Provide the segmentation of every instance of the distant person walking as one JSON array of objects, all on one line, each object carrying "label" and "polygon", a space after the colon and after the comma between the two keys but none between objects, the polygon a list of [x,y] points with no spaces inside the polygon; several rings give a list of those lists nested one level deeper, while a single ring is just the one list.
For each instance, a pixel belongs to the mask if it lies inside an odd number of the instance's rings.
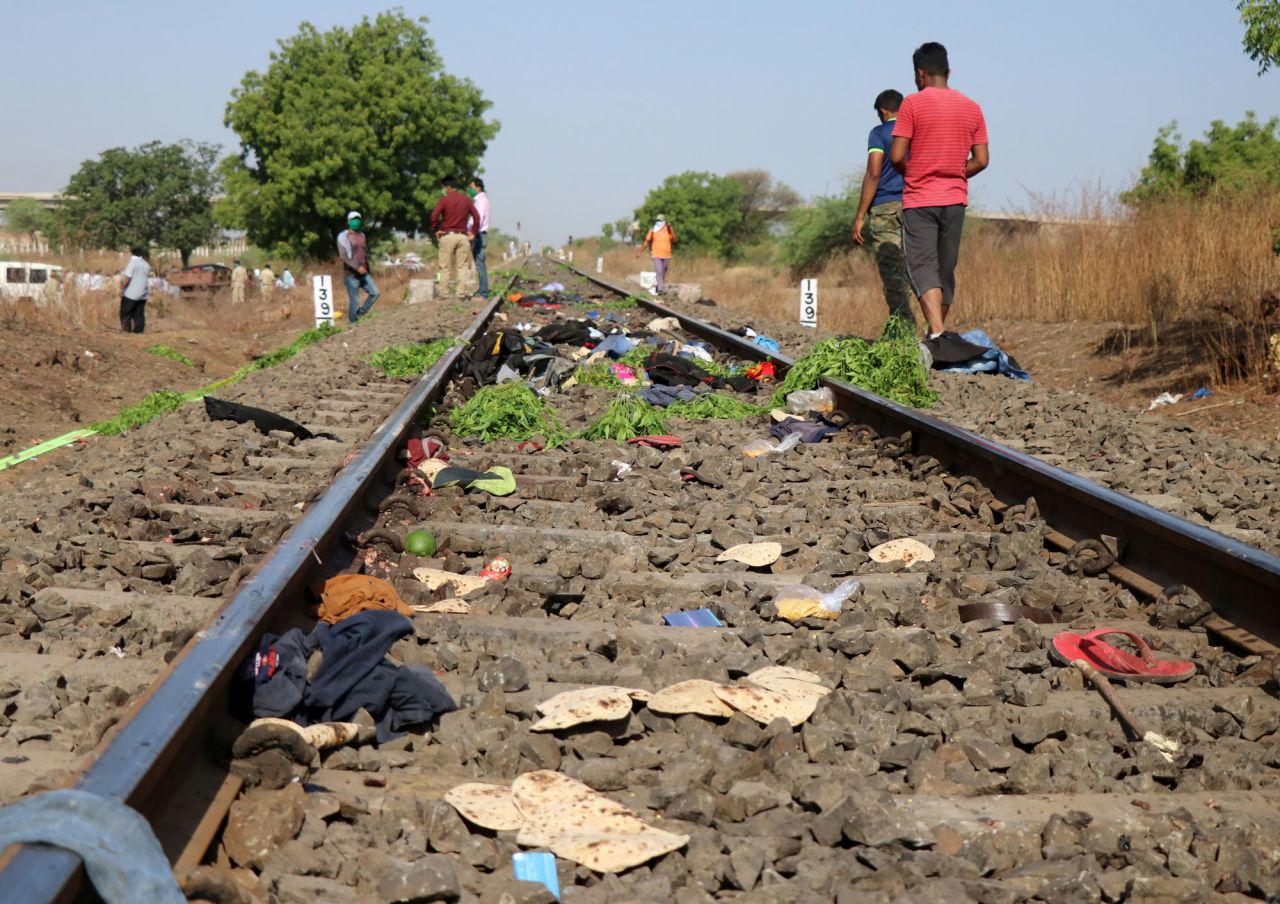
[{"label": "distant person walking", "polygon": [[120,313],[121,329],[127,333],[143,333],[145,328],[145,306],[149,297],[149,283],[151,268],[146,259],[146,249],[139,246],[131,249],[131,257],[123,271],[119,275],[121,290]]},{"label": "distant person walking", "polygon": [[280,280],[281,284],[281,288],[287,291],[292,289],[296,282],[294,277],[289,268],[286,267],[283,271]]},{"label": "distant person walking", "polygon": [[487,238],[490,222],[490,203],[487,196],[483,179],[476,177],[471,180],[470,187],[474,194],[472,199],[479,216],[476,227],[475,237],[471,240],[471,248],[478,279],[477,294],[487,299],[490,294],[486,260]]},{"label": "distant person walking", "polygon": [[672,228],[663,214],[658,214],[654,224],[646,235],[641,247],[641,253],[646,248],[650,248],[656,274],[656,282],[655,293],[661,295],[665,289],[665,281],[672,254],[673,245],[678,240]]},{"label": "distant person walking", "polygon": [[241,261],[237,259],[233,263],[233,267],[231,275],[232,299],[232,304],[243,304],[245,300],[245,291],[248,274]]},{"label": "distant person walking", "polygon": [[259,274],[260,288],[263,302],[268,304],[271,300],[275,289],[275,275],[269,263],[264,265]]},{"label": "distant person walking", "polygon": [[[380,294],[370,274],[366,236],[362,232],[362,217],[358,211],[352,210],[347,215],[347,229],[337,235],[337,246],[343,265],[343,277],[349,300],[348,321],[353,324],[370,311]],[[364,304],[360,305],[360,292],[362,288],[367,295]]]},{"label": "distant person walking", "polygon": [[458,190],[458,181],[452,177],[447,177],[442,181],[447,192],[434,207],[430,216],[430,228],[437,237],[439,248],[440,290],[442,295],[448,295],[451,282],[457,297],[465,297],[464,281],[471,255],[471,241],[475,235],[468,230],[469,221],[480,224],[480,215],[475,205],[469,197]]},{"label": "distant person walking", "polygon": [[913,326],[915,322],[903,248],[902,214],[903,175],[885,161],[892,143],[893,131],[903,96],[897,90],[890,89],[880,92],[873,104],[881,123],[869,133],[866,167],[863,178],[860,201],[852,232],[853,241],[860,246],[869,243],[874,255],[882,282],[885,300],[890,316],[897,316]]},{"label": "distant person walking", "polygon": [[988,135],[982,111],[977,103],[948,86],[949,62],[945,46],[932,41],[921,45],[912,55],[917,92],[902,101],[893,133],[889,162],[904,177],[903,206],[904,246],[908,275],[926,321],[930,342],[941,335],[955,294],[955,273],[968,197],[968,181],[989,165]]}]

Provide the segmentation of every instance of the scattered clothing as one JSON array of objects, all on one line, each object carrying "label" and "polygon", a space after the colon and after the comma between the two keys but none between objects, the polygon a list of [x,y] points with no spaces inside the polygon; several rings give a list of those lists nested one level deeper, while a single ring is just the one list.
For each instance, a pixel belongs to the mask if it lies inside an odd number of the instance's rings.
[{"label": "scattered clothing", "polygon": [[777,340],[762,334],[755,336],[752,341],[756,345],[770,352],[780,352],[780,345]]},{"label": "scattered clothing", "polygon": [[697,398],[697,394],[687,386],[682,385],[672,386],[653,385],[639,390],[637,394],[642,400],[659,407],[666,407],[676,402],[683,401],[691,401]]},{"label": "scattered clothing", "polygon": [[423,462],[429,459],[437,459],[448,462],[449,458],[444,442],[436,437],[425,437],[421,439],[413,438],[406,443],[410,468],[415,468]]},{"label": "scattered clothing", "polygon": [[938,335],[927,338],[924,343],[932,359],[934,367],[965,363],[981,356],[986,352],[987,347],[964,339],[961,335],[952,331],[946,331]]},{"label": "scattered clothing", "polygon": [[315,433],[297,422],[267,410],[215,398],[211,396],[205,396],[203,400],[207,416],[212,420],[230,420],[237,423],[253,423],[258,430],[265,434],[274,431],[288,432],[301,440],[306,440],[321,437],[339,440],[338,436],[329,432]]},{"label": "scattered clothing", "polygon": [[680,447],[683,444],[681,438],[673,435],[641,435],[626,440],[627,444],[641,445],[653,448],[664,449]]},{"label": "scattered clothing", "polygon": [[839,432],[840,428],[824,421],[790,419],[770,426],[770,434],[778,439],[783,440],[794,434],[800,437],[799,441],[808,444],[817,443]]},{"label": "scattered clothing", "polygon": [[436,489],[454,485],[461,485],[468,490],[473,489],[480,490],[495,496],[506,496],[515,492],[516,482],[513,473],[510,468],[503,466],[496,466],[486,471],[479,471],[455,465],[451,465],[440,470],[432,477],[431,486]]},{"label": "scattered clothing", "polygon": [[370,610],[383,610],[395,612],[411,617],[414,611],[402,601],[390,583],[374,576],[361,574],[341,574],[326,581],[321,597],[322,601],[317,612],[317,618],[331,625],[359,612]]},{"label": "scattered clothing", "polygon": [[[398,667],[384,658],[395,641],[414,632],[412,622],[401,613],[382,610],[363,610],[332,625],[322,622],[308,635],[295,627],[281,636],[265,635],[258,652],[244,662],[237,677],[236,703],[245,718],[285,717],[303,726],[326,721],[349,721],[361,707],[375,719],[378,742],[389,741],[411,726],[425,724],[457,707],[445,688],[428,670],[410,666]],[[307,681],[307,662],[317,650],[323,658],[311,681]]]},{"label": "scattered clothing", "polygon": [[558,282],[551,282],[539,288],[538,292],[555,293],[562,292],[565,290],[565,286]]},{"label": "scattered clothing", "polygon": [[142,901],[158,904],[185,904],[186,897],[180,890],[167,857],[146,819],[124,803],[77,789],[62,789],[42,793],[11,803],[0,809],[0,850],[17,843],[44,844],[70,851],[78,855],[97,894],[106,904],[131,904]]},{"label": "scattered clothing", "polygon": [[[990,372],[1025,381],[1030,381],[1030,375],[1022,369],[1014,358],[1001,350],[985,332],[977,328],[960,334],[959,339],[980,349],[980,353],[964,361],[945,364],[937,369],[949,372],[969,373]],[[944,332],[943,337],[950,335]]]}]

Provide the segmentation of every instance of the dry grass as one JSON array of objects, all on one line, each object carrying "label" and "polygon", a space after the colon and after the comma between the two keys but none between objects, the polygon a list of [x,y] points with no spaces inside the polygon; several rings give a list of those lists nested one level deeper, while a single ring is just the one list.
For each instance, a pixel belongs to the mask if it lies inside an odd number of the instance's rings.
[{"label": "dry grass", "polygon": [[[1280,328],[1264,297],[1280,285],[1280,259],[1273,254],[1271,233],[1280,223],[1280,192],[1269,195],[1173,202],[1132,214],[1107,199],[1078,202],[1068,210],[1042,203],[1034,218],[1056,222],[1020,223],[973,220],[967,223],[958,274],[957,304],[949,326],[980,326],[995,320],[1110,323],[1117,325],[1117,342],[1125,345],[1176,342],[1186,359],[1206,358],[1210,379],[1229,381],[1264,371],[1268,336]],[[782,267],[736,266],[676,254],[669,279],[699,283],[716,302],[757,316],[788,320],[798,318],[799,282]],[[850,249],[819,271],[819,326],[837,333],[876,334],[885,314],[879,278],[870,255]],[[604,253],[606,273],[618,277],[650,266],[631,249],[616,249]],[[594,265],[595,251],[582,247],[578,256]]]},{"label": "dry grass", "polygon": [[[255,337],[280,331],[295,331],[312,326],[314,318],[310,276],[328,273],[334,278],[336,310],[345,316],[347,301],[339,267],[324,263],[307,267],[289,266],[298,281],[291,293],[276,288],[268,304],[252,286],[247,290],[244,305],[232,305],[230,288],[209,297],[162,297],[153,294],[147,309],[148,332],[187,331],[210,331],[233,337]],[[66,281],[62,305],[37,304],[32,301],[0,298],[0,324],[15,326],[35,322],[52,332],[101,331],[119,330],[119,293],[109,288],[95,291],[83,290]],[[22,259],[57,264],[72,272],[101,273],[108,276],[122,271],[129,255],[112,252],[30,255]],[[410,275],[406,271],[394,270],[374,274],[381,294],[377,309],[402,303]],[[181,264],[176,258],[160,257],[152,261],[155,271],[162,274]],[[283,264],[274,263],[277,275],[281,272]]]}]

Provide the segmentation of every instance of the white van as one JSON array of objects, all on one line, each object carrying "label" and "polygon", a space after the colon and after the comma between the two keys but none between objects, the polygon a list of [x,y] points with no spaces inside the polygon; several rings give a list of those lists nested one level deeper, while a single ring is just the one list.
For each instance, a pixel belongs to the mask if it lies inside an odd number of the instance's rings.
[{"label": "white van", "polygon": [[32,262],[0,261],[0,296],[10,300],[26,297],[39,301],[43,300],[45,287],[51,278],[51,272],[60,272],[64,269],[57,265]]}]

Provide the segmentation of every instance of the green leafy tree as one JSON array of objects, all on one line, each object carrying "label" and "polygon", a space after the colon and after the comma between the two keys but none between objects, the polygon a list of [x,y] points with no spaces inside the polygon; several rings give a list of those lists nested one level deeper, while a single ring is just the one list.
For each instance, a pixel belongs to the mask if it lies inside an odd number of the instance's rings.
[{"label": "green leafy tree", "polygon": [[739,201],[738,222],[732,233],[732,244],[739,248],[755,245],[766,239],[773,224],[783,220],[791,210],[800,204],[801,198],[797,192],[785,183],[775,182],[771,174],[765,170],[755,169],[728,173],[727,178],[737,181],[743,188]]},{"label": "green leafy tree", "polygon": [[1174,122],[1159,130],[1149,159],[1134,187],[1120,196],[1126,204],[1140,205],[1155,200],[1179,197],[1200,197],[1211,193],[1253,191],[1270,186],[1280,188],[1280,116],[1263,123],[1250,111],[1244,120],[1232,127],[1219,120],[1213,121],[1202,140],[1192,140],[1184,150]]},{"label": "green leafy tree", "polygon": [[226,108],[225,122],[240,138],[239,154],[225,160],[226,201],[219,213],[228,224],[245,228],[252,243],[286,253],[324,258],[335,255],[334,238],[348,210],[357,209],[365,215],[366,229],[374,240],[395,230],[412,231],[422,228],[446,175],[465,177],[478,171],[479,161],[499,125],[482,117],[491,104],[471,81],[448,74],[422,19],[409,19],[398,9],[365,19],[349,30],[339,27],[323,33],[304,22],[296,35],[280,42],[265,72],[247,72]]},{"label": "green leafy tree", "polygon": [[795,273],[817,270],[834,254],[850,250],[849,230],[857,214],[858,196],[850,191],[842,195],[818,197],[810,206],[794,209],[788,216],[788,229],[780,241],[778,259]]},{"label": "green leafy tree", "polygon": [[1280,66],[1280,0],[1240,0],[1237,5],[1245,31],[1243,42],[1246,52],[1259,66],[1259,75],[1264,74],[1271,66]]},{"label": "green leafy tree", "polygon": [[134,149],[114,148],[103,152],[97,160],[85,161],[64,188],[65,207],[60,219],[65,236],[85,245],[122,249],[135,244],[179,250],[185,267],[194,249],[212,240],[216,233],[212,200],[219,186],[216,170],[218,146],[186,141],[175,144],[147,143]]},{"label": "green leafy tree", "polygon": [[4,213],[5,221],[9,228],[15,232],[28,234],[34,244],[37,239],[37,233],[49,233],[53,218],[51,214],[38,200],[30,198],[19,198],[9,204]]},{"label": "green leafy tree", "polygon": [[734,179],[709,173],[690,171],[667,177],[661,185],[649,192],[641,208],[636,211],[636,218],[640,223],[640,236],[645,233],[659,214],[665,215],[675,231],[679,250],[703,252],[729,261],[741,252],[738,234],[743,193],[742,184]]}]

